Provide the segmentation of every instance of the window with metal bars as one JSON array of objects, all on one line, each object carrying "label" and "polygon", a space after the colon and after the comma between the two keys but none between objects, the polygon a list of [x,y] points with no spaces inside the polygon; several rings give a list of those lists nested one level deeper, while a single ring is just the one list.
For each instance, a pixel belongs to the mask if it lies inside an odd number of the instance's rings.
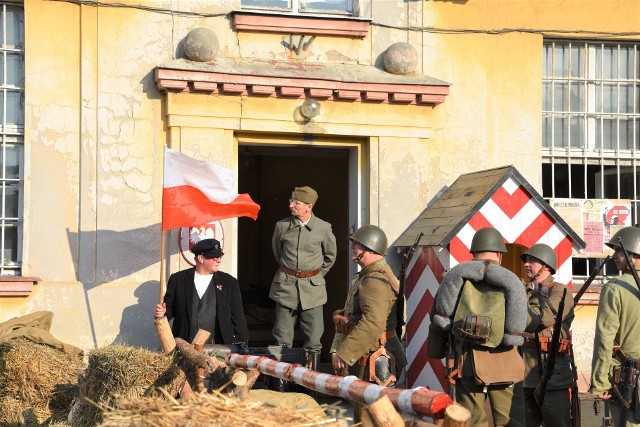
[{"label": "window with metal bars", "polygon": [[[552,40],[548,40],[543,44],[542,161],[543,197],[548,198],[576,198],[631,199],[633,224],[639,223],[640,188],[640,45],[636,43]],[[599,263],[597,259],[578,259],[574,259],[574,275],[585,276]],[[607,264],[607,274],[615,274],[615,266]]]},{"label": "window with metal bars", "polygon": [[1,9],[0,24],[2,63],[0,70],[0,190],[1,197],[0,224],[0,275],[17,275],[21,274],[22,246],[23,179],[24,137],[24,10],[21,2],[1,1],[0,5]]},{"label": "window with metal bars", "polygon": [[288,12],[296,14],[323,14],[352,15],[354,10],[354,0],[241,0],[241,5],[243,9],[247,9],[268,10],[282,12]]}]

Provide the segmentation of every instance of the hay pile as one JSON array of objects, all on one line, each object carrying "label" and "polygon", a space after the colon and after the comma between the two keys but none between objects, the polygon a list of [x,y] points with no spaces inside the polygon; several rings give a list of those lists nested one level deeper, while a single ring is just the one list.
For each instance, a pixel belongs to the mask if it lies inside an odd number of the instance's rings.
[{"label": "hay pile", "polygon": [[137,398],[126,401],[118,401],[117,409],[105,410],[102,427],[148,426],[161,427],[199,426],[216,427],[275,427],[298,426],[347,426],[346,420],[338,420],[334,418],[327,418],[323,410],[319,407],[307,409],[294,409],[283,406],[272,406],[259,402],[243,401],[220,394],[195,393],[179,402],[172,398],[148,397]]},{"label": "hay pile", "polygon": [[26,339],[13,339],[0,344],[0,425],[20,424],[29,426],[66,421],[73,401],[78,395],[78,371],[83,368],[82,359],[45,345],[34,343]]},{"label": "hay pile", "polygon": [[103,409],[115,406],[117,399],[132,399],[147,395],[157,395],[157,387],[169,388],[170,383],[178,375],[178,370],[172,363],[172,358],[160,353],[141,348],[118,345],[113,345],[93,350],[89,353],[88,366],[84,373],[79,379],[80,394],[81,398],[73,411],[72,420],[73,426],[94,426],[101,421]]}]

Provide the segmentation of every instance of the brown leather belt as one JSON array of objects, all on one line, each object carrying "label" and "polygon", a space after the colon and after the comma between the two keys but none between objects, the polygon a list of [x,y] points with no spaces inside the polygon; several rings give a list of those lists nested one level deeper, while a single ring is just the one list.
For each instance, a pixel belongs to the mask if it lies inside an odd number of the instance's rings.
[{"label": "brown leather belt", "polygon": [[[542,352],[547,353],[549,352],[551,344],[551,338],[545,337],[539,337],[538,339],[540,344],[540,348]],[[569,346],[571,342],[568,340],[560,339],[558,353],[564,353],[568,351]],[[524,346],[531,348],[537,348],[536,340],[530,338],[525,340]]]},{"label": "brown leather belt", "polygon": [[320,268],[312,271],[299,271],[291,270],[281,265],[280,269],[287,274],[293,276],[297,278],[307,278],[312,277],[316,275],[320,272]]}]

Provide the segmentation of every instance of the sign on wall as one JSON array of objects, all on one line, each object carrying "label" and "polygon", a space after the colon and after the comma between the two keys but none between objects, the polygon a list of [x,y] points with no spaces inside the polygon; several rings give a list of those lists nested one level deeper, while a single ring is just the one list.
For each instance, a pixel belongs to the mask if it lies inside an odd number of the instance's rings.
[{"label": "sign on wall", "polygon": [[201,240],[213,238],[219,241],[223,250],[224,248],[224,233],[222,223],[218,220],[206,224],[188,227],[183,227],[180,229],[179,242],[179,246],[181,254],[183,257],[190,265],[195,266],[195,259],[194,255],[191,251],[191,247]]},{"label": "sign on wall", "polygon": [[581,257],[603,257],[611,252],[605,244],[620,228],[632,225],[631,202],[627,199],[552,199],[550,205],[580,236],[588,244],[582,253],[575,253],[574,256]]}]

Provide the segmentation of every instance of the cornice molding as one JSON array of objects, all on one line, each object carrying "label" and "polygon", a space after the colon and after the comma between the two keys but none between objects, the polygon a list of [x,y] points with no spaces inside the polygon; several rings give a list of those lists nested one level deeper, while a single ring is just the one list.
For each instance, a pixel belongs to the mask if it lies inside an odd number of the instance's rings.
[{"label": "cornice molding", "polygon": [[427,105],[438,105],[444,101],[450,90],[449,85],[405,84],[396,84],[369,82],[352,82],[303,78],[281,77],[223,73],[219,72],[171,69],[160,66],[155,69],[155,78],[159,91],[176,92],[221,94],[245,96],[296,98],[313,98],[324,100],[376,103]]}]

